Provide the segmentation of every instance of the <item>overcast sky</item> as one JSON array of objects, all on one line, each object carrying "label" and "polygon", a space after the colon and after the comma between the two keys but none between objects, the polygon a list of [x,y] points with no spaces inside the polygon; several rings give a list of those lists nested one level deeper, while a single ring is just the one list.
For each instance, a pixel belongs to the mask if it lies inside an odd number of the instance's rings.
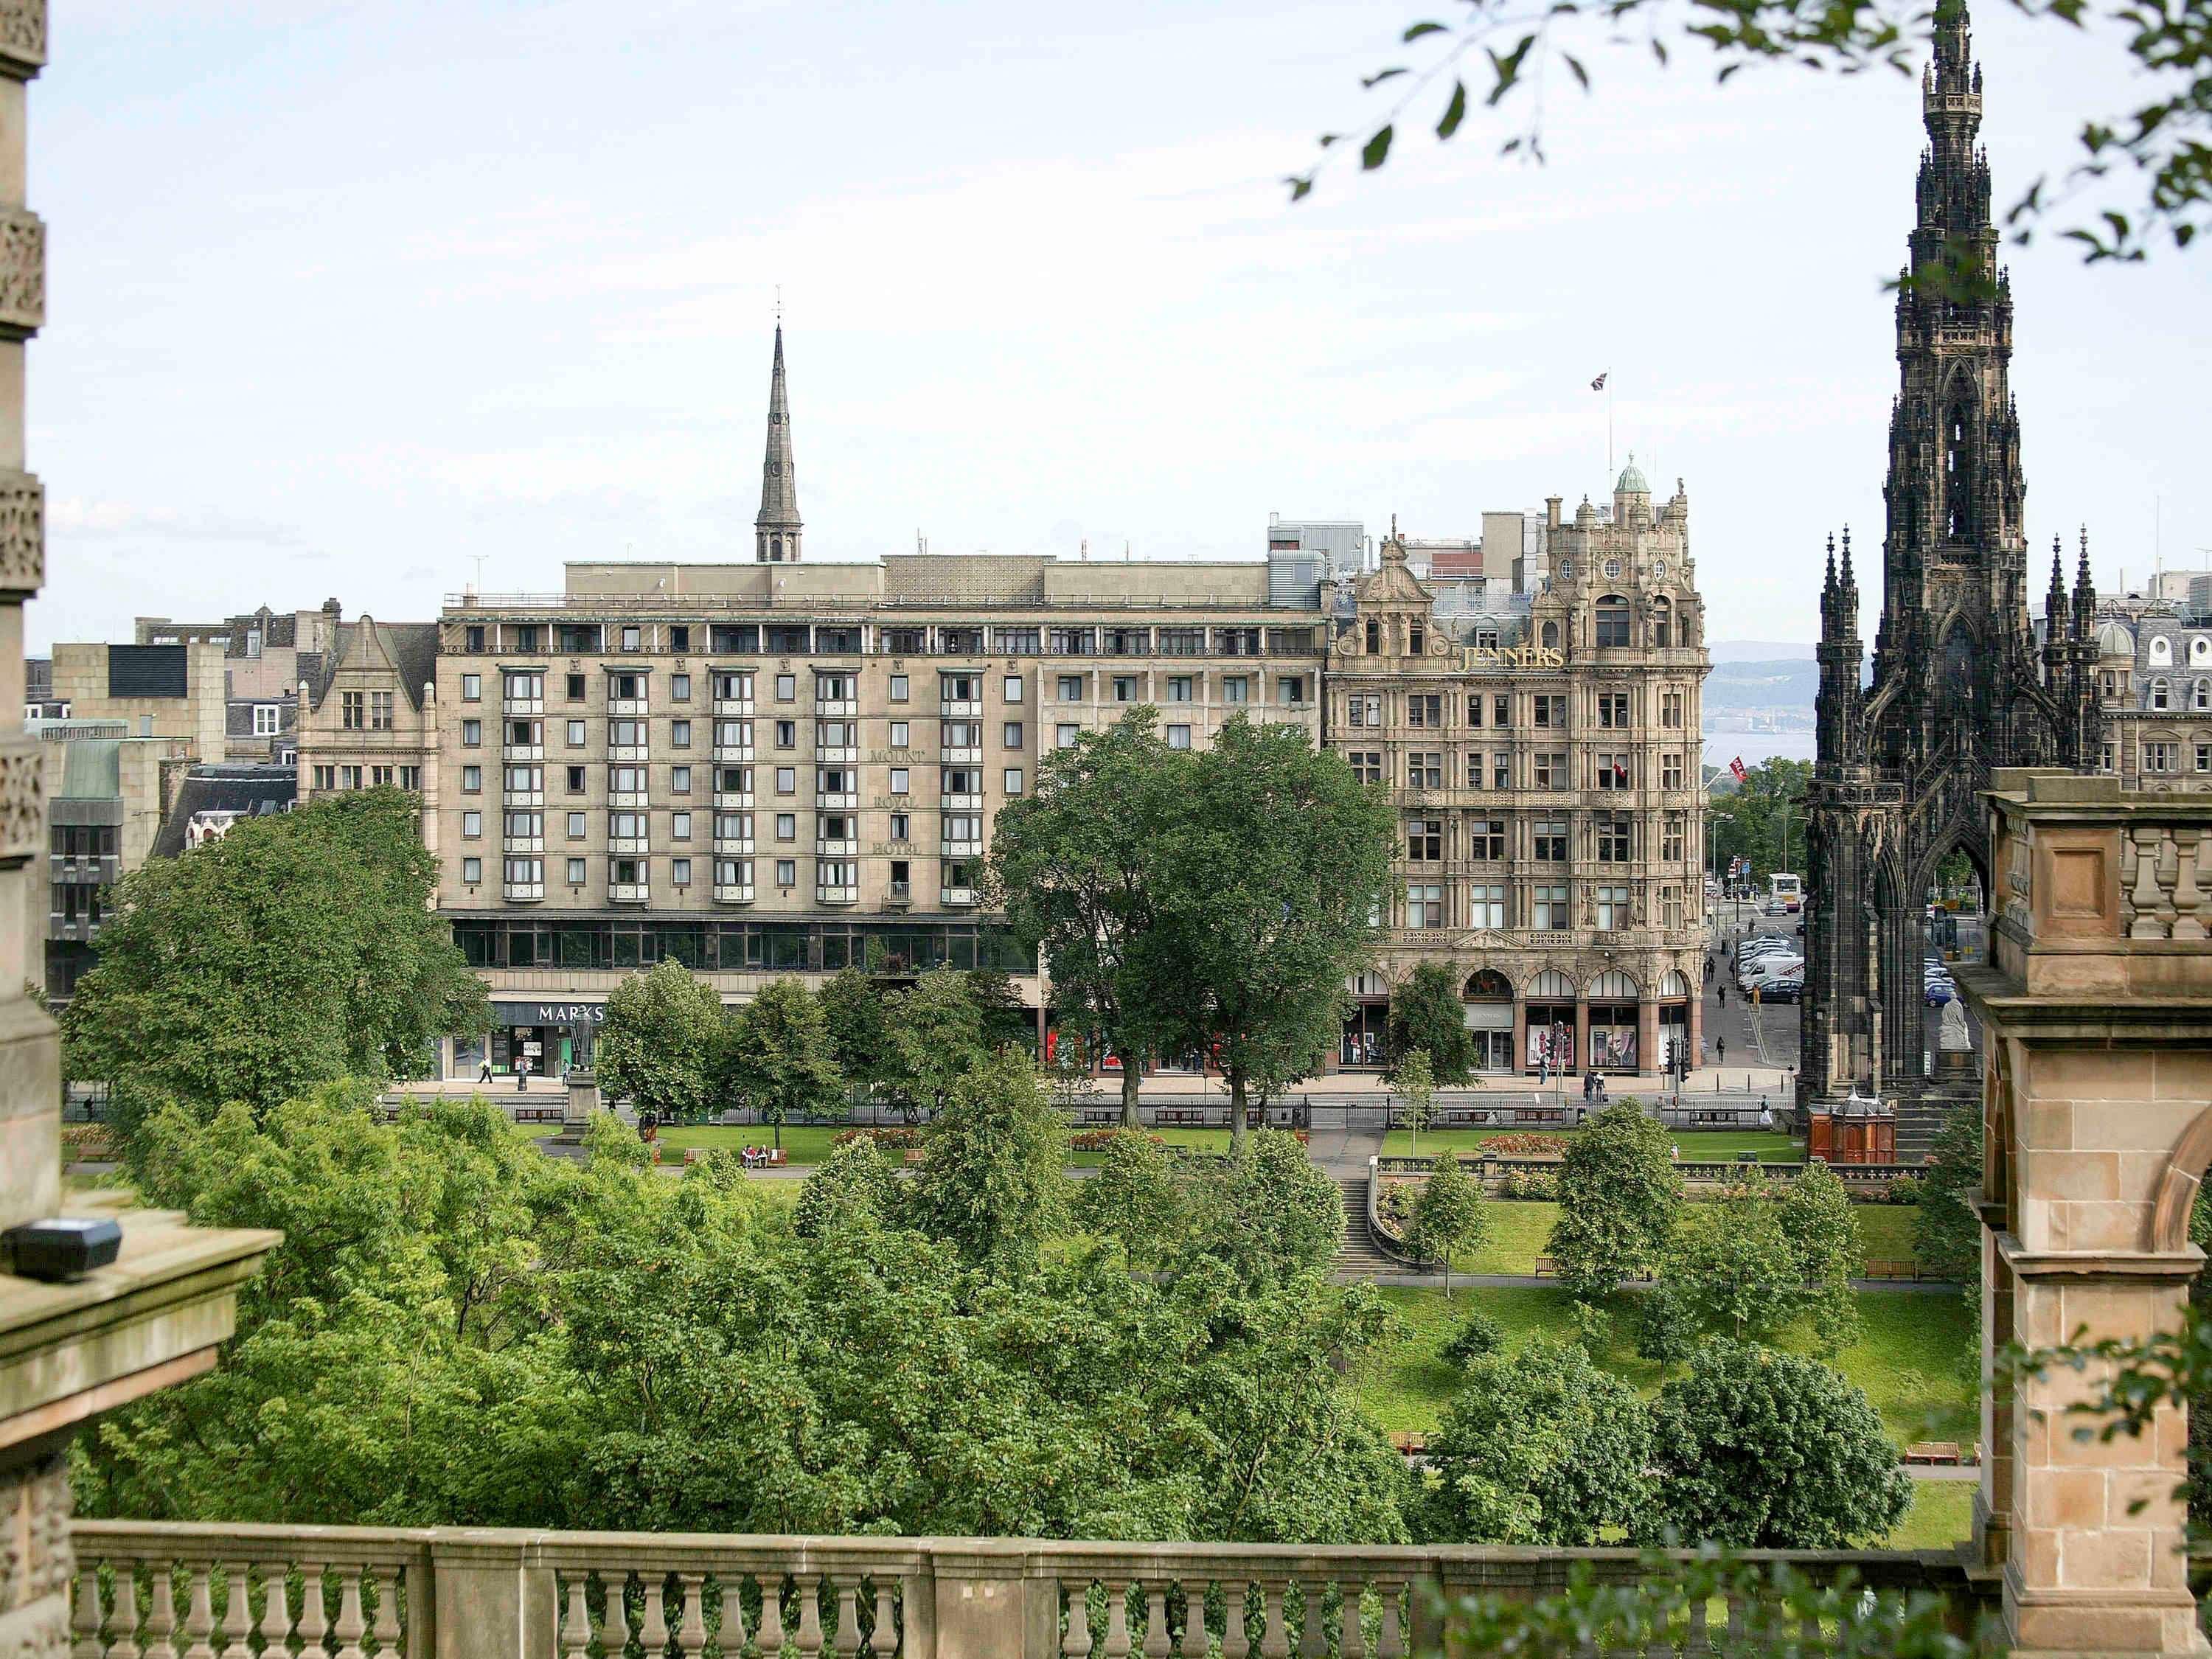
[{"label": "overcast sky", "polygon": [[[478,572],[489,591],[558,589],[564,559],[749,559],[776,286],[784,295],[800,500],[812,559],[932,550],[1256,556],[1269,511],[1472,535],[1482,512],[1608,489],[1603,369],[1613,375],[1616,465],[1633,449],[1663,493],[1681,475],[1713,638],[1812,639],[1822,538],[1846,520],[1876,547],[1894,335],[1881,281],[1902,258],[1920,131],[1915,82],[1768,70],[1717,90],[1702,68],[1659,74],[1628,51],[1596,53],[1597,99],[1551,88],[1543,168],[1501,162],[1480,115],[1450,147],[1412,137],[1379,175],[1338,166],[1296,207],[1278,181],[1386,97],[1358,89],[1419,6],[1133,1],[1079,9],[994,0],[485,3],[481,0],[54,0],[53,65],[34,85],[31,199],[52,226],[50,325],[32,349],[30,452],[50,495],[50,584],[30,615],[32,641],[128,636],[130,619],[343,602],[347,613],[424,618]],[[2206,254],[2087,270],[2055,240],[2013,255],[2031,539],[2089,522],[2100,585],[2150,566],[2159,495],[2168,564],[2206,561],[2204,366],[2212,360]],[[1978,21],[1999,200],[2069,155],[2072,125],[2124,101],[2124,66],[1987,0]]]}]

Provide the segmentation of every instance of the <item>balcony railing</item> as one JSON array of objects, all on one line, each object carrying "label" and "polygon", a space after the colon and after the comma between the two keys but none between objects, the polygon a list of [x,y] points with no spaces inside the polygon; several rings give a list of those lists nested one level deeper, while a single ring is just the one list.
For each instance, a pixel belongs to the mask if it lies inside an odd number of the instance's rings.
[{"label": "balcony railing", "polygon": [[715,902],[724,903],[750,903],[754,897],[753,884],[716,884],[713,889],[713,896]]},{"label": "balcony railing", "polygon": [[649,885],[646,883],[610,883],[608,896],[611,902],[643,904],[649,901]]},{"label": "balcony railing", "polygon": [[946,886],[940,889],[940,901],[945,907],[952,908],[973,907],[978,902],[976,890],[969,886]]},{"label": "balcony railing", "polygon": [[[253,1645],[309,1659],[542,1659],[623,1651],[634,1638],[645,1654],[794,1654],[797,1659],[1081,1659],[1095,1655],[1300,1655],[1392,1659],[1443,1652],[1455,1601],[1478,1593],[1518,1603],[1557,1593],[1578,1567],[1601,1586],[1633,1587],[1665,1565],[1628,1549],[1485,1547],[1340,1547],[544,1532],[495,1529],[301,1527],[77,1521],[71,1621],[76,1659],[125,1659],[181,1652],[240,1659]],[[1742,1565],[1763,1568],[1781,1559],[1813,1586],[1832,1586],[1848,1573],[1865,1592],[1936,1598],[1954,1634],[1970,1633],[1996,1581],[1971,1579],[1955,1552],[1745,1552]],[[1663,1623],[1625,1642],[1598,1630],[1588,1651],[1616,1654],[1781,1650],[1778,1610],[1733,1593],[1688,1607],[1680,1632]],[[1819,1631],[1798,1631],[1799,1651],[1820,1648]]]},{"label": "balcony railing", "polygon": [[890,908],[901,908],[909,907],[911,903],[911,883],[908,881],[894,881],[888,884],[886,894],[886,903]]},{"label": "balcony railing", "polygon": [[857,698],[845,697],[825,697],[817,696],[813,705],[816,714],[821,717],[856,717],[860,710]]},{"label": "balcony railing", "polygon": [[503,896],[508,902],[541,902],[544,896],[544,885],[542,880],[527,882],[506,881],[502,886]]},{"label": "balcony railing", "polygon": [[858,902],[859,892],[857,885],[818,885],[816,890],[817,902],[827,904],[850,904]]},{"label": "balcony railing", "polygon": [[941,717],[948,719],[980,719],[984,710],[981,699],[945,697],[940,699],[939,710]]},{"label": "balcony railing", "polygon": [[622,698],[610,696],[605,706],[605,712],[611,717],[643,717],[650,713],[649,700],[645,698]]}]

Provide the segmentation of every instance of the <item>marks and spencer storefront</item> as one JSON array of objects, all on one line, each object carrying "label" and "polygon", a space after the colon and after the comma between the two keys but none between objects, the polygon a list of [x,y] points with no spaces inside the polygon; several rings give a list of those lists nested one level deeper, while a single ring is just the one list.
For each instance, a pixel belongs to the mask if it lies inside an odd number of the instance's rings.
[{"label": "marks and spencer storefront", "polygon": [[530,1077],[558,1079],[570,1067],[590,1065],[592,1033],[605,1017],[605,1003],[576,1000],[493,999],[489,1030],[480,1036],[454,1038],[447,1076],[465,1080],[481,1077],[487,1057],[494,1077],[514,1076],[518,1061],[526,1060]]}]

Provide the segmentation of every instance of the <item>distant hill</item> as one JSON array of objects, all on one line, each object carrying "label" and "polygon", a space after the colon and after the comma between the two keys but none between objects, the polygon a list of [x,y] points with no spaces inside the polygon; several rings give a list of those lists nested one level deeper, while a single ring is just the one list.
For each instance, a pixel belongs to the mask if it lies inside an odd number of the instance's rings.
[{"label": "distant hill", "polygon": [[1810,643],[1744,641],[1708,641],[1707,648],[1713,664],[1764,661],[1801,660],[1810,663],[1814,660],[1815,647]]},{"label": "distant hill", "polygon": [[1705,683],[1704,708],[1708,715],[1732,713],[1802,711],[1809,722],[1818,690],[1819,665],[1808,656],[1802,659],[1744,659],[1717,662]]}]

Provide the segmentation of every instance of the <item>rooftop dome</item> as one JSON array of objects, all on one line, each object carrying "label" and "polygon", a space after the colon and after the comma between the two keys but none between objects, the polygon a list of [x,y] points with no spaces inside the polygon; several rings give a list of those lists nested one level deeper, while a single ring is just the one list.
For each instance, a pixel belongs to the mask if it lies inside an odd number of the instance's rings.
[{"label": "rooftop dome", "polygon": [[1632,451],[1628,464],[1620,474],[1615,486],[1615,494],[1650,494],[1650,487],[1644,476],[1635,465]]},{"label": "rooftop dome", "polygon": [[2119,623],[2108,621],[2099,628],[2097,638],[2100,654],[2105,656],[2118,656],[2132,658],[2135,653],[2135,642],[2128,629]]}]

